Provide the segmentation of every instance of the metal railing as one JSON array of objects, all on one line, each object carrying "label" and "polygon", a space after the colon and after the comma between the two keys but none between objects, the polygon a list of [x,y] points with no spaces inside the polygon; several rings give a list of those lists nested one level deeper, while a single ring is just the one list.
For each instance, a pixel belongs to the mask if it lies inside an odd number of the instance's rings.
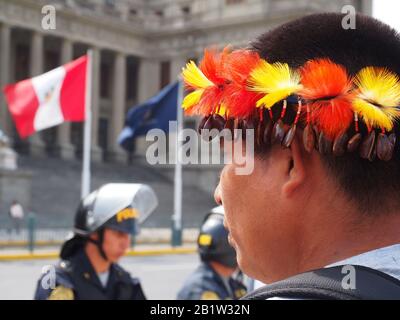
[{"label": "metal railing", "polygon": [[[18,229],[11,223],[6,224],[0,223],[0,250],[17,247],[21,248],[26,248],[29,252],[33,253],[37,247],[41,247],[46,246],[50,247],[59,246],[63,243],[72,230],[72,226],[56,226],[52,227],[47,225],[44,228],[43,222],[39,223],[38,215],[31,212],[26,215]],[[138,244],[166,244],[171,243],[174,247],[174,240],[171,236],[171,229],[167,228],[156,228],[146,228],[140,229],[139,235],[132,235],[132,248]],[[188,243],[192,243],[196,242],[198,232],[198,228],[187,228],[182,230],[183,234],[184,242]],[[12,222],[10,217],[8,222]]]}]

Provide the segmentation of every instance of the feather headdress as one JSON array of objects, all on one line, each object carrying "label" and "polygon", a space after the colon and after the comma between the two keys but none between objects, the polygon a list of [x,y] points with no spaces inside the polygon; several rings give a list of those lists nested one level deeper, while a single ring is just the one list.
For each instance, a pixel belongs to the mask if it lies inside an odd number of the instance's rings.
[{"label": "feather headdress", "polygon": [[[349,75],[345,67],[326,58],[321,58],[308,61],[302,67],[295,69],[283,62],[270,63],[260,57],[257,52],[243,49],[233,51],[228,47],[221,52],[214,50],[206,50],[203,59],[198,68],[193,61],[187,64],[182,73],[187,89],[192,91],[184,98],[183,107],[187,113],[203,115],[207,121],[200,122],[207,128],[214,126],[221,128],[255,128],[257,132],[257,143],[269,144],[279,140],[283,146],[289,147],[294,138],[298,122],[304,121],[303,141],[306,151],[312,151],[316,145],[318,150],[324,153],[331,152],[336,155],[342,155],[345,151],[353,152],[359,148],[361,157],[372,161],[376,155],[381,159],[387,161],[391,159],[396,139],[394,132],[386,137],[386,132],[392,131],[396,122],[400,117],[400,81],[398,75],[384,68],[369,66],[362,69],[354,78]],[[368,136],[362,141],[362,133],[359,128],[359,121],[363,121],[368,130]],[[283,119],[287,108],[295,109],[288,118],[293,120]],[[266,120],[263,115],[265,108],[270,114]],[[382,130],[375,140],[375,129]],[[273,117],[280,112],[280,118]],[[289,125],[282,121],[292,121]]]},{"label": "feather headdress", "polygon": [[392,130],[395,120],[400,118],[400,111],[399,107],[400,103],[400,85],[398,76],[384,68],[365,67],[359,72],[354,81],[357,87],[357,95],[353,102],[353,108],[361,117],[369,127],[374,127],[383,129],[388,131]]}]

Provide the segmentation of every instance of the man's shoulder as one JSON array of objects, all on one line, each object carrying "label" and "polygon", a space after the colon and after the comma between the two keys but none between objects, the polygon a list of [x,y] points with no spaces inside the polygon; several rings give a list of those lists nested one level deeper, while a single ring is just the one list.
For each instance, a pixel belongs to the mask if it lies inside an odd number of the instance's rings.
[{"label": "man's shoulder", "polygon": [[396,299],[400,299],[400,281],[378,270],[363,266],[355,265],[340,265],[338,266],[323,268],[299,274],[283,280],[262,287],[248,294],[242,299],[255,300],[264,300],[273,298],[302,300],[307,299],[351,300],[355,300]]}]

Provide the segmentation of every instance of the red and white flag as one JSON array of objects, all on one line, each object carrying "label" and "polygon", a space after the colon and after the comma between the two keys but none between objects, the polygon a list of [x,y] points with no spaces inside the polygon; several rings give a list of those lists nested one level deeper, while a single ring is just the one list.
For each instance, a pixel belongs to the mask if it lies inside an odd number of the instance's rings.
[{"label": "red and white flag", "polygon": [[9,110],[14,120],[17,129],[20,136],[24,138],[38,131],[54,126],[58,125],[66,121],[85,121],[85,97],[87,77],[87,65],[88,59],[86,55],[71,62],[38,76],[5,86],[4,90]]}]

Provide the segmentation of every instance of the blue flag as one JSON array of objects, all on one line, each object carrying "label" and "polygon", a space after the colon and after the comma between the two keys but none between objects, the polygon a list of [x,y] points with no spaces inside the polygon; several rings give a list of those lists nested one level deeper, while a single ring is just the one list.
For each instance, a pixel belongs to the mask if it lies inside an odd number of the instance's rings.
[{"label": "blue flag", "polygon": [[165,87],[155,96],[140,105],[130,108],[126,117],[125,126],[120,134],[118,138],[118,142],[126,151],[132,151],[134,146],[134,140],[136,137],[145,135],[149,130],[157,128],[163,130],[164,132],[168,132],[169,125],[169,121],[176,121],[177,117],[177,100],[179,83],[178,81]]}]

